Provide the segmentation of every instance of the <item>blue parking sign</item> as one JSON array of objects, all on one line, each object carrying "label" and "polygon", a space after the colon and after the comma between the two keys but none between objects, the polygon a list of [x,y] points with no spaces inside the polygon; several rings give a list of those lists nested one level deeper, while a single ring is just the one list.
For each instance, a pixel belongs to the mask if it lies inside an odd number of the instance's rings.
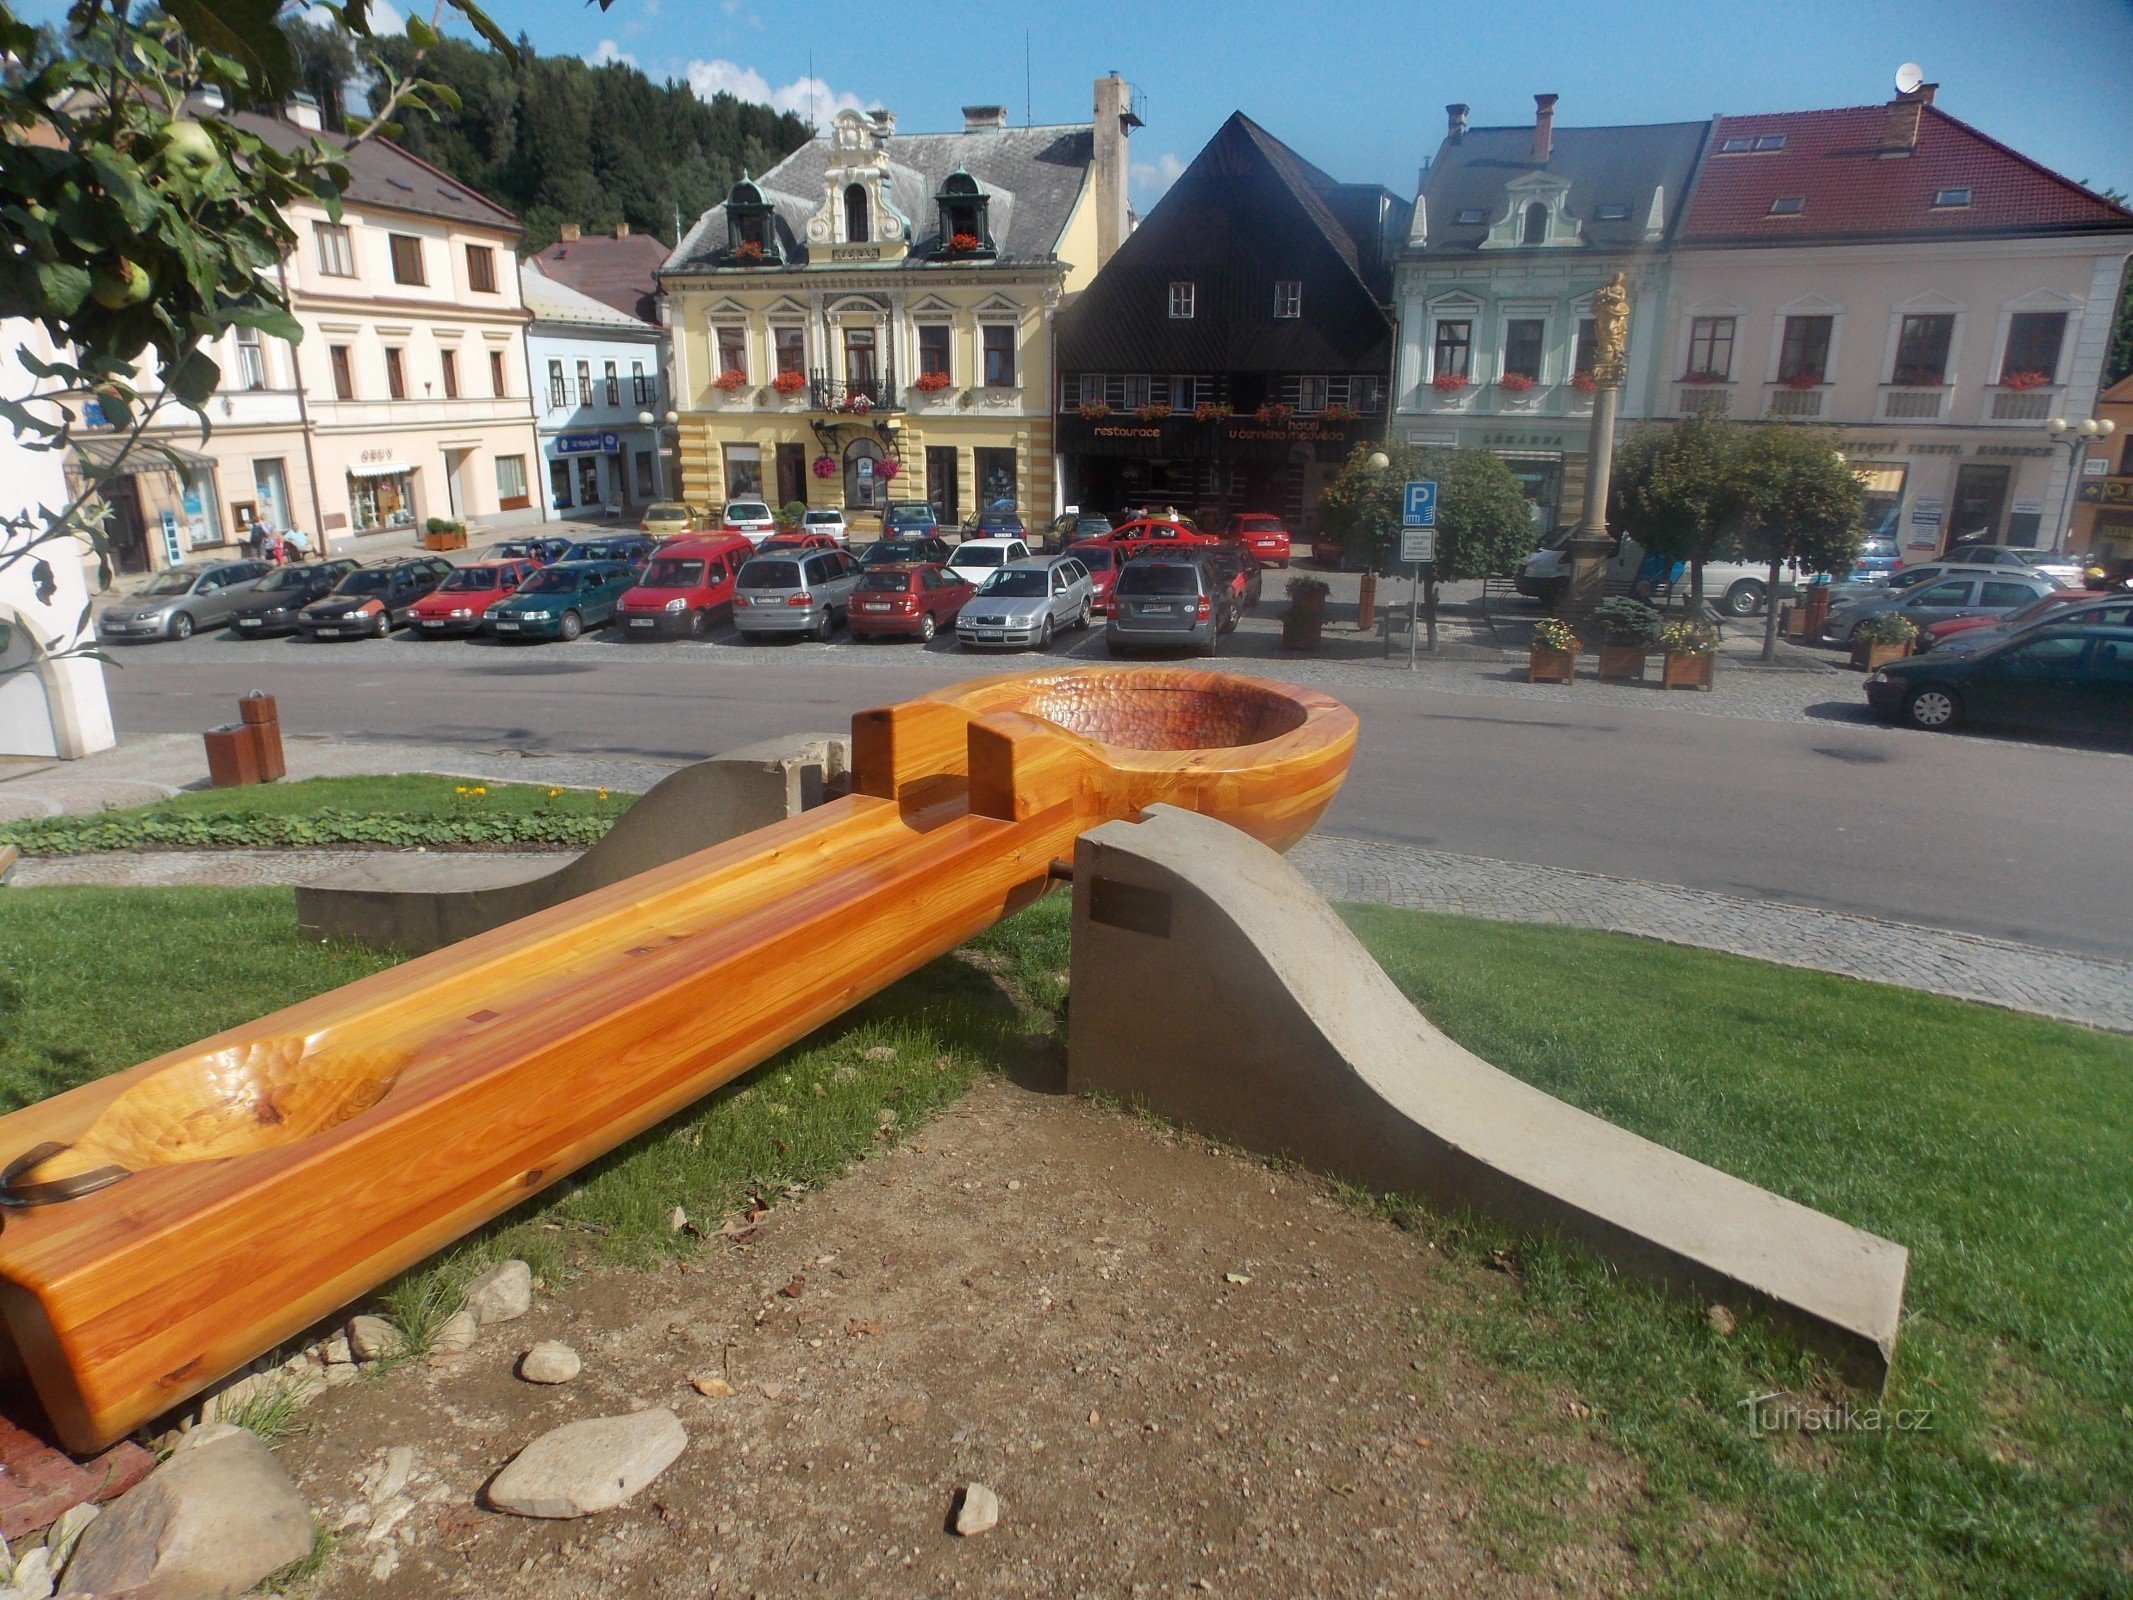
[{"label": "blue parking sign", "polygon": [[1413,528],[1434,528],[1436,521],[1437,483],[1429,480],[1405,482],[1403,502],[1403,526]]}]

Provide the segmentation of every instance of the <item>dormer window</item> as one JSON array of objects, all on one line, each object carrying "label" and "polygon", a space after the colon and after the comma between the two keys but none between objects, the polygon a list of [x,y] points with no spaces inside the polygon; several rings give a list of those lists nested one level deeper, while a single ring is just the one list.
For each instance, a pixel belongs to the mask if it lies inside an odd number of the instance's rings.
[{"label": "dormer window", "polygon": [[936,197],[941,252],[948,255],[971,256],[991,253],[994,248],[988,225],[989,201],[977,182],[967,171],[959,169],[947,177]]},{"label": "dormer window", "polygon": [[729,233],[729,256],[733,263],[742,265],[779,260],[783,255],[777,248],[772,226],[771,207],[753,180],[744,178],[729,191],[726,204]]},{"label": "dormer window", "polygon": [[863,185],[853,182],[845,187],[843,198],[846,237],[849,242],[864,243],[872,239],[871,210],[867,193]]}]

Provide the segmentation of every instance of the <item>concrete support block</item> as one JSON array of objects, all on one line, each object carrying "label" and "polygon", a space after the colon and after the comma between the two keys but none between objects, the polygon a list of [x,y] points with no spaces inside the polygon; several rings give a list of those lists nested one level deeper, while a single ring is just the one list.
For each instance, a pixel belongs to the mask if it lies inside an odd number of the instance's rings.
[{"label": "concrete support block", "polygon": [[539,854],[508,862],[456,860],[451,854],[383,854],[296,891],[300,933],[315,940],[337,939],[416,955],[462,940],[810,809],[844,784],[849,764],[849,740],[836,734],[791,735],[724,753],[669,774],[629,808],[597,844],[559,868]]},{"label": "concrete support block", "polygon": [[1907,1266],[1905,1248],[1696,1162],[1549,1097],[1456,1045],[1417,1012],[1330,908],[1278,854],[1218,821],[1157,805],[1138,823],[1109,823],[1082,836],[1075,854],[1068,1067],[1070,1088],[1114,1095],[1211,1135],[1388,1193],[1405,1193],[1526,1228],[1550,1228],[1581,1241],[1624,1272],[1689,1295],[1765,1313],[1833,1359],[1851,1380],[1878,1389],[1885,1380],[1897,1337]]}]

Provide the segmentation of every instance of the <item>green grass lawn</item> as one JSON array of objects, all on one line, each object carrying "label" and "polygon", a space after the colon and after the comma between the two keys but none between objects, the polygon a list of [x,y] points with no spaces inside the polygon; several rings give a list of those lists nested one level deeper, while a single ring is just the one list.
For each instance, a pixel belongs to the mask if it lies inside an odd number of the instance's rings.
[{"label": "green grass lawn", "polygon": [[[1551,1544],[1604,1538],[1654,1593],[1755,1596],[2124,1595],[2133,1583],[2133,1041],[1914,993],[1618,936],[1353,907],[1349,920],[1391,974],[1447,1032],[1509,1072],[1653,1139],[1901,1242],[1913,1251],[1907,1321],[1886,1406],[1931,1411],[1922,1432],[1753,1436],[1739,1402],[1770,1391],[1826,1393],[1818,1365],[1752,1323],[1723,1338],[1690,1306],[1619,1281],[1578,1250],[1372,1200],[1446,1248],[1449,1294],[1417,1312],[1433,1333],[1496,1370],[1535,1439],[1534,1452],[1466,1462],[1492,1510],[1486,1536],[1501,1556],[1544,1576]],[[501,1254],[522,1254],[550,1274],[580,1259],[646,1260],[682,1247],[663,1220],[675,1203],[707,1222],[747,1198],[825,1179],[958,1094],[977,1072],[1015,1068],[1059,1031],[1067,908],[1057,896],[892,989],[393,1288],[400,1319],[419,1333],[449,1308],[459,1280]],[[382,956],[297,942],[286,890],[0,890],[0,1103],[12,1107],[382,966]],[[1633,1463],[1638,1492],[1597,1524],[1550,1459],[1579,1434],[1602,1440]]]}]

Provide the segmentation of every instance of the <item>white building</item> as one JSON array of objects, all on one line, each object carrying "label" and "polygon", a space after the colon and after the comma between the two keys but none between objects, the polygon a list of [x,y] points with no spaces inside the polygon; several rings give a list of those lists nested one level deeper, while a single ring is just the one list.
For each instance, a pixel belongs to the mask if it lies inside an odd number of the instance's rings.
[{"label": "white building", "polygon": [[[667,405],[665,330],[546,276],[530,261],[520,267],[523,300],[532,317],[525,343],[547,501],[555,511],[644,506],[666,493],[659,435]],[[638,420],[648,412],[654,420],[648,425]]]}]

